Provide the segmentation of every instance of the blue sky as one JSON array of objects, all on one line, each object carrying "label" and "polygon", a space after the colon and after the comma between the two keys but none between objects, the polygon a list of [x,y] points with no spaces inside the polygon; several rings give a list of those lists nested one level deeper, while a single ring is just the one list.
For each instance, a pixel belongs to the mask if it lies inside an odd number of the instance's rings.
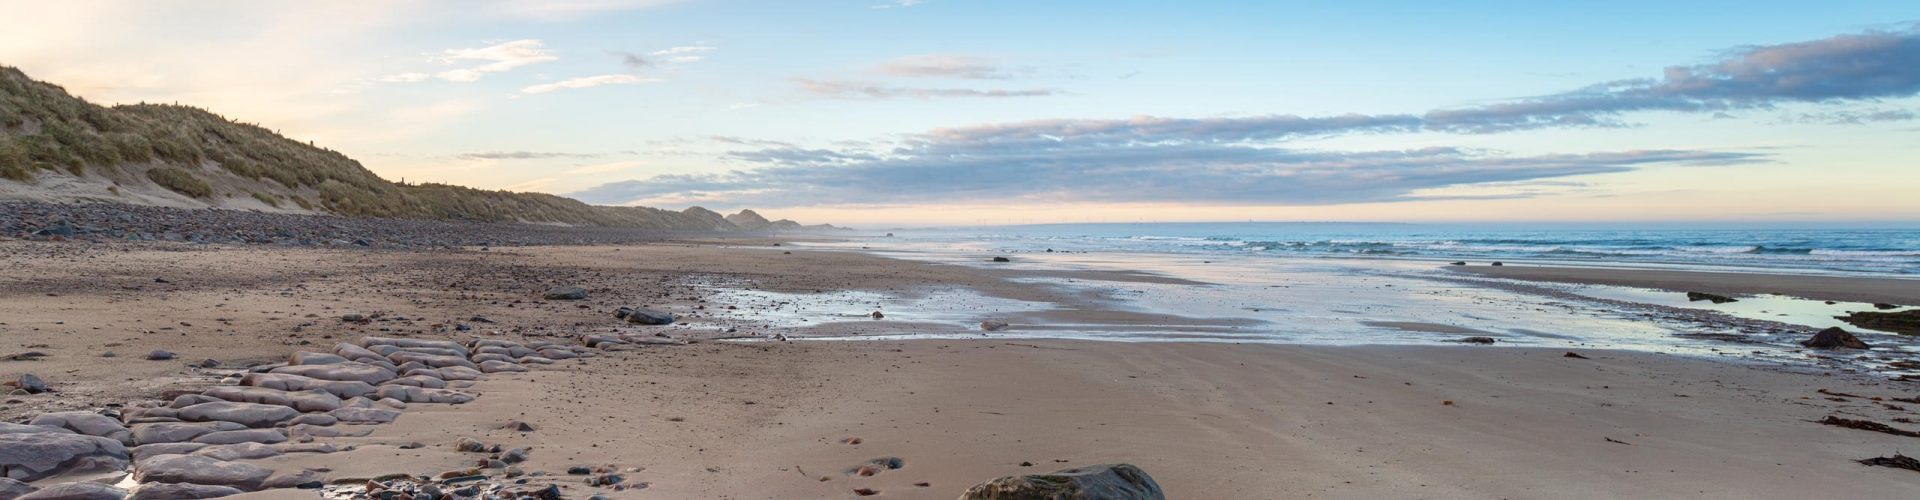
[{"label": "blue sky", "polygon": [[1920,120],[1920,4],[1909,2],[1301,2],[561,0],[362,2],[4,2],[0,30],[0,61],[99,102],[172,101],[195,104],[344,151],[388,178],[567,194],[596,203],[755,209],[800,220],[845,223],[974,223],[1106,220],[1920,220],[1920,199],[1901,186],[1920,185]]}]

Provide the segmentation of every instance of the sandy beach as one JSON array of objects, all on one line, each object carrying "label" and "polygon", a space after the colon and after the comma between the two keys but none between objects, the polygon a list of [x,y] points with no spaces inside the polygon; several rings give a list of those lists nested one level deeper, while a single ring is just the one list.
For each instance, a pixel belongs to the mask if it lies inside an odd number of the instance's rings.
[{"label": "sandy beach", "polygon": [[[318,470],[329,482],[351,484],[394,473],[433,475],[474,466],[474,455],[453,449],[460,437],[531,449],[524,470],[550,472],[569,495],[623,498],[858,498],[863,488],[885,498],[953,498],[972,484],[997,477],[1103,463],[1132,463],[1149,472],[1173,498],[1612,498],[1617,497],[1896,498],[1920,492],[1920,473],[1855,462],[1903,451],[1914,438],[1818,424],[1830,414],[1911,428],[1913,386],[1881,376],[1642,352],[1494,347],[1466,345],[1342,346],[1009,339],[973,332],[978,338],[906,341],[766,340],[775,334],[796,337],[969,330],[943,318],[916,321],[912,310],[873,320],[860,311],[806,311],[816,319],[805,327],[754,318],[791,316],[791,304],[719,301],[742,289],[778,294],[855,290],[912,296],[964,288],[989,299],[1056,304],[1043,315],[1012,315],[983,306],[976,319],[1013,317],[1033,328],[1043,322],[1206,329],[1222,326],[1221,319],[1104,309],[1098,295],[1020,280],[1028,271],[935,264],[742,240],[446,251],[388,251],[172,245],[0,242],[0,266],[16,270],[0,281],[0,353],[43,352],[35,361],[0,361],[0,375],[39,374],[57,393],[8,396],[0,417],[15,423],[49,411],[98,409],[216,385],[215,371],[186,366],[211,357],[227,367],[282,361],[290,354],[373,336],[431,339],[569,340],[589,333],[664,334],[694,343],[620,350],[479,381],[470,404],[409,404],[401,418],[362,437],[322,438],[343,451],[247,460],[275,470]],[[1651,271],[1626,274],[1639,286],[1705,284],[1893,295],[1869,279],[1852,288],[1846,278],[1667,276]],[[1043,278],[1205,287],[1153,274],[1052,270]],[[682,315],[683,325],[634,328],[611,319],[612,308],[650,306]],[[590,487],[562,472],[580,464],[625,471],[627,491]],[[566,284],[590,290],[585,301],[541,301],[540,291]],[[868,477],[849,473],[870,460],[892,457],[904,466]],[[311,490],[267,490],[246,498],[315,498]],[[343,314],[376,314],[384,319],[364,324],[338,321]],[[510,419],[533,424],[531,433],[500,429]],[[144,359],[156,348],[178,355],[168,362]]]}]

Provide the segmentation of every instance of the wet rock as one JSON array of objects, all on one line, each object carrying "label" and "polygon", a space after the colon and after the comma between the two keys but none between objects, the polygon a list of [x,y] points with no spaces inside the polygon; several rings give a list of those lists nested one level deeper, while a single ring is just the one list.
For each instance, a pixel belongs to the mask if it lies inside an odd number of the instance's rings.
[{"label": "wet rock", "polygon": [[1468,265],[1466,262],[1462,261],[1455,261],[1450,264],[1450,265],[1457,266],[1464,266]]},{"label": "wet rock", "polygon": [[67,429],[80,434],[110,438],[119,441],[124,445],[133,445],[131,431],[112,418],[95,413],[74,411],[76,412],[58,412],[39,415],[30,421],[30,425],[43,426]]},{"label": "wet rock", "polygon": [[130,459],[129,451],[117,440],[101,437],[67,433],[18,433],[14,434],[0,434],[0,470],[5,477],[26,482],[30,482],[61,474],[101,472],[125,469]]},{"label": "wet rock", "polygon": [[1490,266],[1497,267],[1499,267],[1504,266],[1503,262],[1498,261],[1490,262]]},{"label": "wet rock", "polygon": [[1491,337],[1481,336],[1475,336],[1471,337],[1467,337],[1456,340],[1459,342],[1477,344],[1490,345],[1496,343],[1496,339]]},{"label": "wet rock", "polygon": [[1888,303],[1874,303],[1873,305],[1876,309],[1881,310],[1889,310],[1899,308],[1900,306]]},{"label": "wet rock", "polygon": [[991,259],[992,262],[997,262],[1001,263],[1010,262],[1012,261],[1006,257],[996,256]]},{"label": "wet rock", "polygon": [[1703,300],[1718,304],[1736,302],[1739,300],[1723,295],[1701,292],[1694,292],[1690,291],[1685,293],[1689,302],[1703,301]]},{"label": "wet rock", "polygon": [[286,442],[289,438],[285,431],[278,429],[249,429],[245,430],[223,431],[213,432],[193,438],[192,442],[213,445],[229,445],[245,443],[259,443],[270,444]]},{"label": "wet rock", "polygon": [[127,491],[108,485],[90,482],[69,482],[46,487],[19,497],[15,500],[122,500],[127,498]]},{"label": "wet rock", "polygon": [[127,500],[191,500],[216,498],[237,495],[246,491],[229,486],[223,486],[191,484],[154,483],[144,485]]},{"label": "wet rock", "polygon": [[1837,318],[1850,324],[1863,328],[1897,333],[1909,335],[1920,335],[1920,309],[1895,312],[1872,312],[1866,311],[1852,312],[1848,315]]},{"label": "wet rock", "polygon": [[210,402],[179,409],[180,419],[191,422],[221,421],[237,423],[252,428],[268,428],[288,421],[300,415],[299,411],[286,406],[235,402]]},{"label": "wet rock", "polygon": [[547,300],[584,300],[588,298],[588,290],[578,287],[559,287],[547,291],[542,297]]},{"label": "wet rock", "polygon": [[162,443],[171,443],[186,442],[205,434],[221,431],[242,430],[248,427],[237,423],[220,421],[222,422],[137,424],[132,427],[135,441],[143,445]]},{"label": "wet rock", "polygon": [[1004,477],[976,485],[962,493],[961,500],[1091,499],[1118,500],[1164,500],[1166,496],[1154,480],[1139,468],[1126,464],[1110,464],[1073,468],[1046,474]]},{"label": "wet rock", "polygon": [[1848,348],[1855,349],[1870,349],[1869,345],[1865,343],[1849,332],[1839,327],[1832,327],[1817,333],[1801,344],[1806,347],[1822,349]]},{"label": "wet rock", "polygon": [[205,485],[229,486],[245,491],[258,490],[273,473],[271,469],[249,464],[234,462],[225,462],[205,457],[189,455],[162,455],[137,462],[133,479],[142,483],[187,483]]}]

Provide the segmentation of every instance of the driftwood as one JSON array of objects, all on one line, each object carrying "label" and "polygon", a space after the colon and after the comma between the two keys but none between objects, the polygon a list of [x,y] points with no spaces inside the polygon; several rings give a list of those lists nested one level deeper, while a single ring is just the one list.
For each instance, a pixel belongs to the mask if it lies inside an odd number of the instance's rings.
[{"label": "driftwood", "polygon": [[1865,465],[1898,468],[1912,470],[1920,473],[1920,460],[1896,453],[1893,457],[1877,457],[1859,460],[1859,462]]},{"label": "driftwood", "polygon": [[1822,424],[1883,433],[1908,437],[1920,437],[1920,432],[1909,431],[1873,421],[1848,419],[1830,415],[1818,422]]}]

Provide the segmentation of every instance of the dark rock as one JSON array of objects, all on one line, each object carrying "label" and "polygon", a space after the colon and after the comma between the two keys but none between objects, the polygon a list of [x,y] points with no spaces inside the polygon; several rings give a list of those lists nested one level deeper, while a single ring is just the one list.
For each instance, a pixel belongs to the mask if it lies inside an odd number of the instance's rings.
[{"label": "dark rock", "polygon": [[27,373],[19,376],[16,380],[7,382],[6,385],[12,387],[22,390],[30,394],[39,394],[51,391],[43,380],[31,373]]},{"label": "dark rock", "polygon": [[1456,266],[1466,266],[1467,264],[1466,262],[1462,261],[1455,261],[1457,262],[1452,262],[1451,265]]},{"label": "dark rock", "polygon": [[1889,310],[1899,308],[1900,306],[1888,303],[1876,303],[1872,305],[1877,309],[1882,310]]},{"label": "dark rock", "polygon": [[991,262],[1011,262],[1010,258],[997,256],[992,258]]},{"label": "dark rock", "polygon": [[146,356],[146,360],[159,361],[171,360],[175,358],[175,354],[165,350],[153,350]]},{"label": "dark rock", "polygon": [[533,432],[537,430],[537,426],[523,421],[515,420],[510,420],[500,428],[515,432]]},{"label": "dark rock", "polygon": [[1874,312],[1866,311],[1852,312],[1845,316],[1837,317],[1843,321],[1861,328],[1911,335],[1920,335],[1920,309],[1895,312]]},{"label": "dark rock", "polygon": [[542,297],[547,300],[584,300],[588,298],[588,293],[586,289],[578,287],[559,287],[547,291]]},{"label": "dark rock", "polygon": [[1489,266],[1500,267],[1504,265],[1501,261],[1495,261],[1489,264],[1491,265]]},{"label": "dark rock", "polygon": [[1722,295],[1700,292],[1691,292],[1685,292],[1689,302],[1693,302],[1705,300],[1717,304],[1737,302],[1737,299]]},{"label": "dark rock", "polygon": [[0,499],[8,500],[12,500],[36,490],[36,488],[20,481],[3,477],[0,477]]},{"label": "dark rock", "polygon": [[1491,337],[1479,336],[1475,336],[1473,337],[1466,337],[1458,340],[1458,342],[1489,345],[1496,343],[1496,339]]},{"label": "dark rock", "polygon": [[1852,334],[1839,327],[1832,327],[1817,333],[1806,341],[1801,342],[1802,346],[1821,349],[1847,348],[1858,349],[1870,349],[1869,345],[1860,340]]},{"label": "dark rock", "polygon": [[627,310],[627,314],[623,316],[626,321],[633,324],[650,325],[670,325],[677,321],[675,315],[666,312],[644,308],[621,308]]},{"label": "dark rock", "polygon": [[1011,327],[1008,323],[996,321],[982,321],[979,326],[982,331],[999,331]]},{"label": "dark rock", "polygon": [[961,500],[1092,499],[1115,500],[1164,500],[1167,496],[1150,476],[1135,466],[1124,464],[1111,464],[1075,468],[1045,474],[1004,477],[976,485],[968,489],[960,496]]}]

